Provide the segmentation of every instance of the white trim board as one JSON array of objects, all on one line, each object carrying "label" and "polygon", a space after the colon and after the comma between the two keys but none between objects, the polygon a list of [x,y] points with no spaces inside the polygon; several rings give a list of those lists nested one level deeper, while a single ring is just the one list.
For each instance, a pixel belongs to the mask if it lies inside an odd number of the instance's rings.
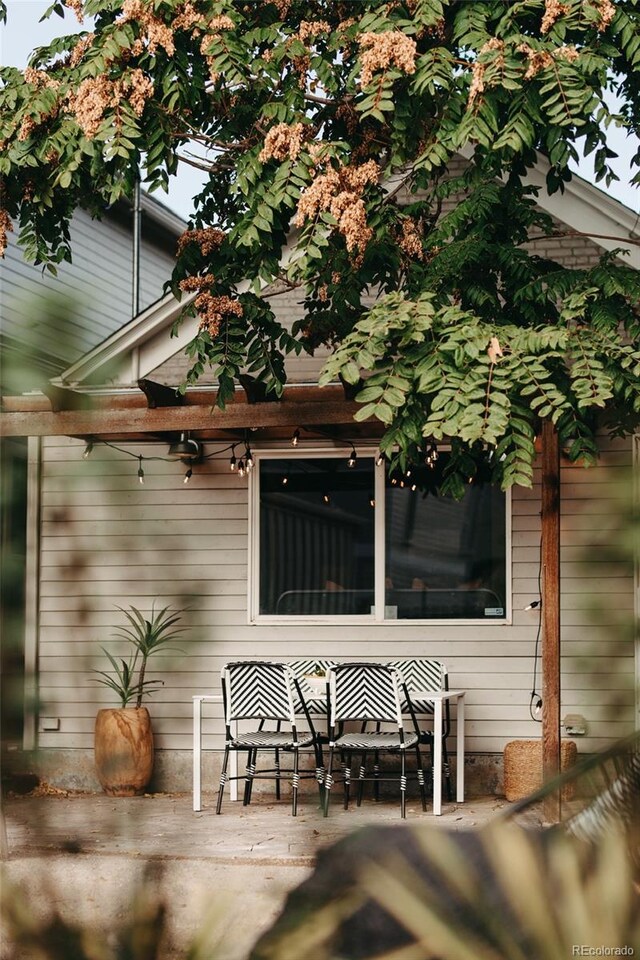
[{"label": "white trim board", "polygon": [[374,493],[376,504],[374,524],[374,611],[369,615],[295,615],[259,614],[260,517],[259,466],[261,460],[333,457],[337,459],[348,457],[350,441],[336,441],[336,446],[321,445],[303,449],[252,448],[255,466],[248,479],[248,545],[247,624],[252,625],[366,625],[387,627],[412,625],[433,626],[491,625],[499,627],[512,625],[513,611],[513,549],[512,490],[505,491],[505,612],[503,617],[489,618],[406,619],[385,618],[385,465],[376,463],[380,450],[376,445],[357,443],[358,461],[369,459],[373,460],[374,478]]}]

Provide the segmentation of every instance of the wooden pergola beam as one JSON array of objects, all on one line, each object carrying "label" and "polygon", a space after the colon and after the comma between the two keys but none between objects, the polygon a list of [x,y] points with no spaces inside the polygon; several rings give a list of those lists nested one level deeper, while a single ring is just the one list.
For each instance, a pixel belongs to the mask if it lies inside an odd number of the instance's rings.
[{"label": "wooden pergola beam", "polygon": [[182,407],[117,407],[80,411],[44,411],[17,410],[4,412],[0,417],[0,436],[77,436],[126,435],[175,431],[216,431],[224,429],[242,429],[290,426],[346,424],[351,422],[359,404],[343,400],[311,401],[285,400],[281,402],[253,404],[234,402],[223,411],[208,405],[186,405]]},{"label": "wooden pergola beam", "polygon": [[[561,700],[560,591],[560,451],[557,431],[551,421],[544,421],[542,431],[541,555],[542,644],[541,649],[542,679],[542,746],[543,774],[545,782],[558,775],[561,768],[560,708]],[[559,822],[561,815],[561,791],[555,791],[545,799],[544,810],[545,819],[553,824]]]}]

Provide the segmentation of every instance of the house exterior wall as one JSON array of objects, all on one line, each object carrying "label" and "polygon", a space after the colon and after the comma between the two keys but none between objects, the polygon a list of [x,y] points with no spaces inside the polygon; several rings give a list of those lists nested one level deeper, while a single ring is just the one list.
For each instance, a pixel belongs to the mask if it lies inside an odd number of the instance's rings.
[{"label": "house exterior wall", "polygon": [[[73,216],[71,227],[73,262],[57,265],[57,278],[24,260],[22,252],[11,233],[2,272],[2,294],[0,302],[0,330],[4,344],[26,344],[42,362],[45,370],[57,372],[106,338],[131,318],[132,304],[132,246],[131,213],[123,219],[106,216],[100,221],[94,220],[82,209]],[[143,213],[140,267],[140,310],[162,297],[164,283],[169,279],[175,263],[175,241],[164,235],[160,238],[156,226]],[[51,296],[63,302],[64,311],[52,311]]]},{"label": "house exterior wall", "polygon": [[[187,610],[182,652],[158,656],[150,666],[165,684],[150,701],[157,747],[172,790],[190,788],[191,696],[218,690],[220,668],[226,660],[240,658],[292,659],[302,657],[380,659],[416,656],[441,658],[450,670],[450,686],[467,689],[466,753],[499,755],[509,739],[540,736],[540,726],[528,717],[538,613],[523,608],[539,595],[540,488],[538,471],[534,488],[512,491],[512,623],[445,624],[405,623],[256,625],[248,623],[248,486],[228,469],[228,456],[196,466],[191,484],[183,485],[183,466],[161,460],[145,462],[145,486],[137,483],[137,459],[98,445],[84,462],[82,443],[62,437],[45,440],[42,466],[38,660],[40,710],[38,744],[47,760],[50,780],[91,786],[91,773],[78,780],[77,770],[90,768],[95,712],[101,706],[116,706],[108,691],[92,681],[92,667],[106,668],[100,644],[114,651],[112,633],[125,620],[116,608],[133,604],[148,611],[153,600]],[[632,615],[634,594],[633,572],[603,561],[603,541],[614,522],[620,494],[614,483],[623,479],[631,462],[631,441],[603,439],[601,464],[591,469],[562,464],[562,715],[575,712],[586,717],[589,734],[578,742],[580,752],[591,752],[634,729],[634,641],[615,628],[620,614]],[[210,707],[204,727],[206,747],[220,747],[222,739],[221,706]],[[126,447],[134,454],[166,456],[166,446]],[[47,718],[60,719],[58,730],[42,730]],[[182,768],[171,776],[171,757],[182,757]],[[592,607],[597,607],[601,625],[595,626]]]}]

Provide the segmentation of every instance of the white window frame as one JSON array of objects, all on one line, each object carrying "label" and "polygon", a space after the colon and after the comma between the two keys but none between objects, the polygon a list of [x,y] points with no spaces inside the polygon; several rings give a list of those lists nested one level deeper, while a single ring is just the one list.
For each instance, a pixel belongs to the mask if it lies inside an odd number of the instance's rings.
[{"label": "white window frame", "polygon": [[512,623],[512,499],[510,490],[505,493],[505,551],[506,573],[506,605],[504,618],[416,619],[385,618],[385,494],[386,488],[385,463],[376,464],[380,454],[379,447],[358,443],[357,450],[359,460],[372,459],[374,472],[374,613],[367,615],[298,615],[264,614],[259,613],[260,592],[260,461],[268,459],[323,458],[348,459],[349,451],[347,447],[322,446],[288,449],[252,449],[255,466],[249,477],[248,570],[248,623],[266,625],[326,624],[409,625],[504,625]]}]

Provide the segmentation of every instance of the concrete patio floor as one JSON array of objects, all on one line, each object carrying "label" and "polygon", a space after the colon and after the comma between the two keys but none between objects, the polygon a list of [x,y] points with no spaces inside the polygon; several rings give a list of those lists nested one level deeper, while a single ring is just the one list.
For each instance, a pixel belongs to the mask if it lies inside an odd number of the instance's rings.
[{"label": "concrete patio floor", "polygon": [[[197,960],[244,960],[257,937],[269,927],[281,909],[288,892],[309,876],[318,850],[364,825],[401,823],[397,801],[366,802],[345,812],[337,796],[328,818],[322,818],[314,794],[303,796],[297,818],[290,817],[290,803],[257,796],[249,809],[240,803],[226,802],[221,817],[214,814],[214,796],[205,794],[203,811],[193,812],[190,794],[156,795],[127,799],[81,794],[77,795],[14,798],[3,802],[10,858],[2,866],[4,884],[17,884],[33,915],[43,920],[55,909],[67,920],[91,926],[108,942],[113,930],[130,916],[133,891],[145,876],[167,907],[167,929],[162,960],[174,960],[186,956],[188,946],[200,937]],[[424,823],[426,829],[476,829],[487,823],[509,804],[502,798],[491,797],[444,805],[441,818],[422,811],[418,802],[409,802],[406,824]],[[4,960],[32,960],[13,945],[5,931],[0,956]]]}]

